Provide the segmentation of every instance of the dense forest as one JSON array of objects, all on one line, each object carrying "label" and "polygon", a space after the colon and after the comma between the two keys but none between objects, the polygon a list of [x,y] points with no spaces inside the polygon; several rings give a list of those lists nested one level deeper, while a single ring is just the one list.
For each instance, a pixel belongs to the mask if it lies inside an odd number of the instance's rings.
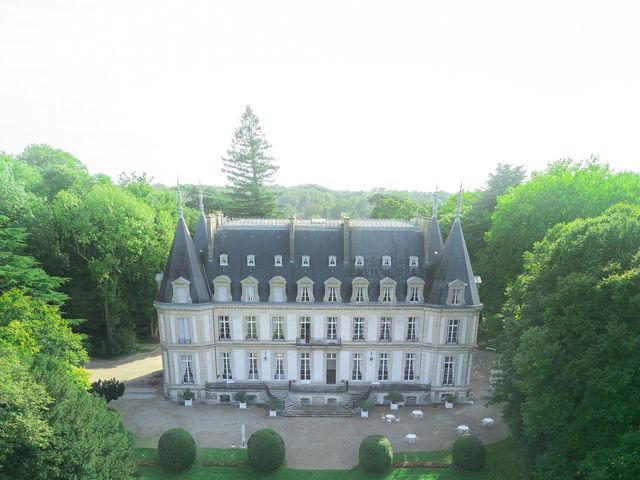
[{"label": "dense forest", "polygon": [[[640,307],[640,174],[614,171],[595,157],[583,162],[559,160],[540,172],[526,172],[519,166],[498,164],[482,189],[462,193],[461,220],[475,272],[482,277],[481,295],[484,305],[480,342],[498,349],[502,376],[494,396],[529,456],[532,478],[621,479],[640,478],[640,408],[636,400],[640,393],[640,328],[636,317]],[[69,153],[43,145],[31,145],[18,155],[0,154],[0,407],[0,431],[0,478],[125,478],[132,469],[129,437],[116,414],[107,409],[105,401],[89,393],[83,366],[88,352],[101,357],[134,351],[138,339],[158,335],[152,303],[157,290],[155,274],[164,268],[176,220],[176,188],[155,184],[150,176],[124,172],[116,182],[103,175],[90,175],[84,165]],[[432,215],[436,206],[445,236],[454,220],[457,194],[377,190],[369,192],[337,192],[314,185],[266,188],[277,197],[272,216],[377,218],[409,218]],[[226,187],[183,185],[185,216],[192,229],[197,219],[198,192],[202,189],[206,212],[234,210]],[[71,431],[67,418],[83,418],[83,432]],[[80,434],[86,442],[73,441]]]}]

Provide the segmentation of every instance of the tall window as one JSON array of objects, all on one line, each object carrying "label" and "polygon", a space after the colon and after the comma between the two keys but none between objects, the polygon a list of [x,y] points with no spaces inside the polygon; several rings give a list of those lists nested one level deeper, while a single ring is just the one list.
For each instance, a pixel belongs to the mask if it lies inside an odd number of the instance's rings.
[{"label": "tall window", "polygon": [[248,379],[255,380],[259,379],[258,368],[258,358],[256,352],[250,352],[248,355],[249,364],[248,375]]},{"label": "tall window", "polygon": [[417,326],[417,318],[415,317],[409,317],[408,319],[407,334],[407,341],[417,341],[417,332],[416,334]]},{"label": "tall window", "polygon": [[410,380],[414,380],[415,376],[415,353],[407,353],[405,358],[404,379],[406,381]]},{"label": "tall window", "polygon": [[410,290],[410,297],[409,301],[413,303],[419,302],[420,300],[420,294],[419,296],[420,287],[411,287]]},{"label": "tall window", "polygon": [[310,353],[301,353],[300,368],[300,380],[310,380]]},{"label": "tall window", "polygon": [[245,292],[245,301],[249,302],[253,302],[256,301],[256,289],[254,285],[246,285],[244,286]]},{"label": "tall window", "polygon": [[461,292],[462,294],[462,289],[458,288],[454,288],[453,290],[452,288],[451,299],[451,305],[461,305],[462,301],[462,297]]},{"label": "tall window", "polygon": [[222,378],[225,380],[231,380],[233,377],[231,367],[231,354],[228,352],[223,352],[222,355]]},{"label": "tall window", "polygon": [[285,379],[284,372],[284,353],[276,353],[275,356],[275,368],[274,379],[277,380],[283,380]]},{"label": "tall window", "polygon": [[192,344],[191,336],[190,319],[179,318],[177,319],[178,327],[178,343],[183,344]]},{"label": "tall window", "polygon": [[229,316],[223,315],[218,316],[219,326],[219,340],[231,340],[230,331],[230,327]]},{"label": "tall window", "polygon": [[381,381],[388,380],[388,353],[380,353],[379,356],[378,375],[377,379]]},{"label": "tall window", "polygon": [[285,340],[284,333],[284,318],[280,316],[273,316],[272,319],[272,340]]},{"label": "tall window", "polygon": [[365,341],[364,332],[364,317],[354,317],[353,322],[353,341]]},{"label": "tall window", "polygon": [[442,386],[454,386],[454,357],[450,356],[446,356],[444,360],[444,370]]},{"label": "tall window", "polygon": [[459,320],[449,320],[448,324],[447,337],[446,344],[458,344]]},{"label": "tall window", "polygon": [[327,339],[330,340],[337,340],[337,317],[328,317],[327,320]]},{"label": "tall window", "polygon": [[330,302],[337,302],[337,299],[336,286],[329,286],[328,289],[327,301]]},{"label": "tall window", "polygon": [[380,324],[380,332],[379,341],[391,341],[391,317],[382,317]]},{"label": "tall window", "polygon": [[246,334],[246,340],[257,340],[257,333],[256,316],[245,316]]},{"label": "tall window", "polygon": [[363,377],[362,372],[362,355],[359,353],[354,353],[352,358],[353,364],[352,374],[351,379],[354,380],[362,380]]},{"label": "tall window", "polygon": [[309,286],[304,285],[300,287],[301,289],[300,301],[303,302],[310,302],[310,297]]},{"label": "tall window", "polygon": [[181,361],[182,383],[185,384],[194,384],[194,379],[192,371],[192,355],[181,355]]},{"label": "tall window", "polygon": [[388,286],[384,286],[383,289],[382,301],[385,302],[391,302],[392,300],[392,287]]},{"label": "tall window", "polygon": [[311,317],[300,317],[300,339],[304,342],[310,343],[311,337]]},{"label": "tall window", "polygon": [[362,286],[358,286],[354,288],[356,288],[355,301],[356,302],[364,302],[365,300],[364,291],[364,287]]}]

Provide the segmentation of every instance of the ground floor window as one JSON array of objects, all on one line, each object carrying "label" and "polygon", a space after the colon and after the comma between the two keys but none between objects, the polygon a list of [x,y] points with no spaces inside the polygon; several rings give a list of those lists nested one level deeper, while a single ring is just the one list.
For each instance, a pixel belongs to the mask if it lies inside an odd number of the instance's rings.
[{"label": "ground floor window", "polygon": [[249,354],[249,363],[248,378],[251,380],[255,380],[259,379],[258,366],[258,362],[257,353],[253,352],[252,352],[250,353]]},{"label": "ground floor window", "polygon": [[231,380],[233,377],[231,367],[231,354],[227,352],[223,353],[222,354],[222,367],[223,365],[222,378],[225,380]]},{"label": "ground floor window", "polygon": [[446,356],[444,360],[444,372],[442,385],[447,386],[454,386],[454,358],[451,356]]},{"label": "ground floor window", "polygon": [[310,380],[310,353],[301,353],[300,368],[300,380]]},{"label": "ground floor window", "polygon": [[362,355],[358,353],[353,353],[353,366],[351,379],[357,381],[363,379],[362,370]]},{"label": "ground floor window", "polygon": [[182,384],[194,384],[194,379],[192,365],[192,355],[181,355],[181,362]]},{"label": "ground floor window", "polygon": [[407,353],[405,360],[404,379],[405,381],[414,380],[415,376],[415,353]]},{"label": "ground floor window", "polygon": [[284,353],[276,353],[275,356],[275,368],[274,379],[277,380],[283,380],[285,379],[284,370]]},{"label": "ground floor window", "polygon": [[388,380],[388,353],[381,353],[379,354],[378,377],[378,381],[384,381]]}]

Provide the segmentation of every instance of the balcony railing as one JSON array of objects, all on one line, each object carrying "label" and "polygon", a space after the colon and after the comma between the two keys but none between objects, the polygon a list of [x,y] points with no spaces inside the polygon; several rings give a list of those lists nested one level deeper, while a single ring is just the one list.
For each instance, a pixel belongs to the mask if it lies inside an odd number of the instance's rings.
[{"label": "balcony railing", "polygon": [[296,346],[341,346],[341,337],[336,337],[332,339],[322,338],[310,338],[296,337]]}]

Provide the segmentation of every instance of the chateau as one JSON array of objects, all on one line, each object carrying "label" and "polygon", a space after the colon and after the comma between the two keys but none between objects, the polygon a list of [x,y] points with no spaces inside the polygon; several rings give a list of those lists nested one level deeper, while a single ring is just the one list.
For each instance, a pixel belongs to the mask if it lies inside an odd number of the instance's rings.
[{"label": "chateau", "polygon": [[196,402],[232,403],[234,392],[245,390],[253,401],[264,402],[274,396],[284,400],[286,408],[307,405],[335,405],[350,408],[367,398],[382,403],[387,394],[398,391],[409,404],[427,404],[441,401],[444,394],[451,394],[463,401],[471,390],[471,368],[481,307],[477,285],[479,279],[473,274],[458,214],[444,244],[435,210],[431,219],[417,219],[411,222],[388,220],[325,220],[227,219],[220,214],[205,216],[200,196],[200,219],[193,239],[184,221],[179,194],[178,221],[166,269],[158,278],[159,292],[156,303],[164,371],[164,395],[178,401],[187,388],[195,393]]}]

